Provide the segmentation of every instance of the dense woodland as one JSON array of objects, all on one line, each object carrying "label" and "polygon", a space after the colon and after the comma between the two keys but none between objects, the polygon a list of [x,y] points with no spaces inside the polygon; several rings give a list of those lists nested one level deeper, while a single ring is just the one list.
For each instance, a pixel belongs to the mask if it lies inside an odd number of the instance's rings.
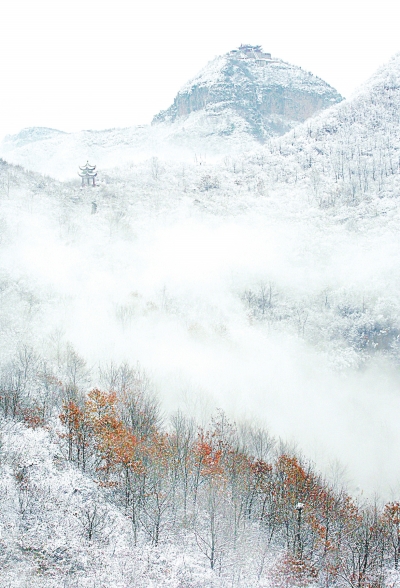
[{"label": "dense woodland", "polygon": [[[103,389],[94,388],[86,395],[82,386],[88,376],[87,366],[71,347],[66,349],[57,371],[26,347],[9,365],[3,367],[0,391],[3,480],[1,490],[5,507],[2,511],[3,528],[7,528],[7,519],[13,519],[13,541],[5,534],[1,539],[3,577],[19,552],[28,558],[32,573],[41,581],[64,581],[64,585],[77,586],[94,573],[92,560],[78,566],[73,553],[76,542],[90,550],[101,549],[105,562],[104,577],[93,581],[96,586],[110,585],[111,562],[118,557],[114,536],[124,533],[133,558],[138,549],[151,549],[153,554],[169,543],[182,543],[201,562],[212,570],[214,579],[180,580],[179,586],[343,586],[376,588],[396,585],[400,548],[400,503],[353,500],[339,480],[329,482],[298,452],[250,424],[231,423],[222,411],[218,411],[207,426],[199,426],[193,419],[178,411],[165,422],[150,381],[142,369],[112,364],[99,371]],[[52,494],[49,477],[37,478],[32,464],[8,440],[11,431],[18,435],[32,433],[51,440],[52,477],[68,474],[71,481],[68,506]],[[112,585],[147,586],[143,578],[132,579],[131,572],[120,570]],[[62,544],[47,535],[56,520],[66,530]],[[71,472],[78,468],[84,479],[95,482],[91,492],[87,494]]]}]

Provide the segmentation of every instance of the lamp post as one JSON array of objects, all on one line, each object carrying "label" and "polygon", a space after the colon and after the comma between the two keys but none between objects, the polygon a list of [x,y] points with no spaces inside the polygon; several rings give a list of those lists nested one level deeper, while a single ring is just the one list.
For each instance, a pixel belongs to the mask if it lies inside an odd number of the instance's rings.
[{"label": "lamp post", "polygon": [[297,556],[301,559],[302,555],[301,529],[301,523],[302,511],[304,507],[304,504],[299,502],[298,504],[297,502],[295,509],[296,509],[298,514],[297,517],[297,529],[295,543],[295,551]]}]

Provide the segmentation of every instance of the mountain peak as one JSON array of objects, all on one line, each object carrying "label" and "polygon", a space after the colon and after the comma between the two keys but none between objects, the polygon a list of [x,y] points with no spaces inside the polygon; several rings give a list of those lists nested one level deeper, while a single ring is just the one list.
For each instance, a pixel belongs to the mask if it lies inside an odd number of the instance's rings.
[{"label": "mountain peak", "polygon": [[182,87],[171,106],[154,117],[153,123],[170,122],[187,118],[194,112],[202,111],[212,118],[223,114],[226,120],[225,134],[234,134],[236,126],[243,129],[243,122],[249,133],[262,142],[270,136],[281,135],[316,113],[342,100],[338,92],[322,80],[312,74],[272,56],[259,45],[240,45],[242,46],[212,60],[191,80]]}]

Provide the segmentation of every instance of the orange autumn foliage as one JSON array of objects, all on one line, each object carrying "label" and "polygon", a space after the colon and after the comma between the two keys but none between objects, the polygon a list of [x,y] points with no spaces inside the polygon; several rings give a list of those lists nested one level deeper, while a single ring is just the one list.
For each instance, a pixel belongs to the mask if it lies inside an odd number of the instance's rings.
[{"label": "orange autumn foliage", "polygon": [[202,432],[199,435],[198,440],[194,448],[196,457],[199,465],[201,474],[205,476],[222,476],[224,472],[221,461],[223,453],[221,448],[215,445],[210,435]]},{"label": "orange autumn foliage", "polygon": [[[101,485],[114,488],[119,501],[124,505],[137,529],[143,521],[153,541],[157,543],[161,523],[173,512],[175,518],[179,512],[178,500],[182,500],[185,524],[190,521],[191,511],[198,508],[207,492],[213,499],[205,504],[216,506],[216,517],[220,507],[232,513],[238,534],[249,524],[257,522],[265,541],[272,545],[275,540],[287,555],[274,571],[275,586],[304,586],[315,581],[318,569],[325,586],[344,578],[363,588],[371,587],[379,576],[378,551],[368,545],[379,545],[381,535],[391,542],[396,566],[400,558],[400,503],[389,503],[376,520],[343,491],[330,486],[309,464],[296,456],[285,454],[275,456],[271,463],[252,457],[235,437],[235,431],[224,418],[212,423],[211,431],[201,429],[190,437],[164,432],[156,427],[136,428],[127,415],[124,394],[93,389],[81,405],[73,401],[64,402],[60,419],[65,428],[60,437],[67,440],[73,461],[84,463],[82,452],[90,453],[92,471],[97,473]],[[369,552],[365,570],[350,557],[346,561],[343,554],[362,553],[367,539]]]}]

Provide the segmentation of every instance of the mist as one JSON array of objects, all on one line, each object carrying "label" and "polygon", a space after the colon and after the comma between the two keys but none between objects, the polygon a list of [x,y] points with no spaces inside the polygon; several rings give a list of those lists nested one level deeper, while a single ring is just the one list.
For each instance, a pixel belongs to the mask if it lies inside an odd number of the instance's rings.
[{"label": "mist", "polygon": [[[286,207],[290,194],[272,194],[266,199],[251,197],[245,210],[225,206],[223,214],[215,215],[211,201],[208,210],[185,195],[173,198],[154,193],[145,203],[120,190],[117,206],[105,184],[97,190],[98,214],[90,214],[90,193],[60,186],[59,190],[72,190],[73,198],[54,195],[28,198],[24,192],[15,190],[13,197],[2,201],[2,237],[0,257],[3,284],[1,321],[9,335],[2,345],[2,358],[7,359],[21,344],[28,344],[50,356],[55,342],[70,343],[89,364],[93,386],[98,383],[98,368],[112,362],[138,363],[148,373],[161,400],[165,417],[180,408],[203,420],[219,407],[237,422],[251,418],[276,436],[293,443],[329,476],[338,461],[345,470],[344,480],[353,492],[378,493],[390,498],[399,486],[400,478],[392,466],[393,452],[400,442],[398,393],[400,380],[396,360],[388,354],[357,349],[337,333],[337,309],[362,307],[374,316],[396,317],[399,277],[394,270],[399,261],[399,235],[394,231],[381,231],[378,223],[361,232],[345,224],[321,222],[321,213],[299,196],[295,206]],[[250,304],[262,289],[270,298],[263,317]],[[347,310],[340,315],[342,321],[349,319]]]}]

